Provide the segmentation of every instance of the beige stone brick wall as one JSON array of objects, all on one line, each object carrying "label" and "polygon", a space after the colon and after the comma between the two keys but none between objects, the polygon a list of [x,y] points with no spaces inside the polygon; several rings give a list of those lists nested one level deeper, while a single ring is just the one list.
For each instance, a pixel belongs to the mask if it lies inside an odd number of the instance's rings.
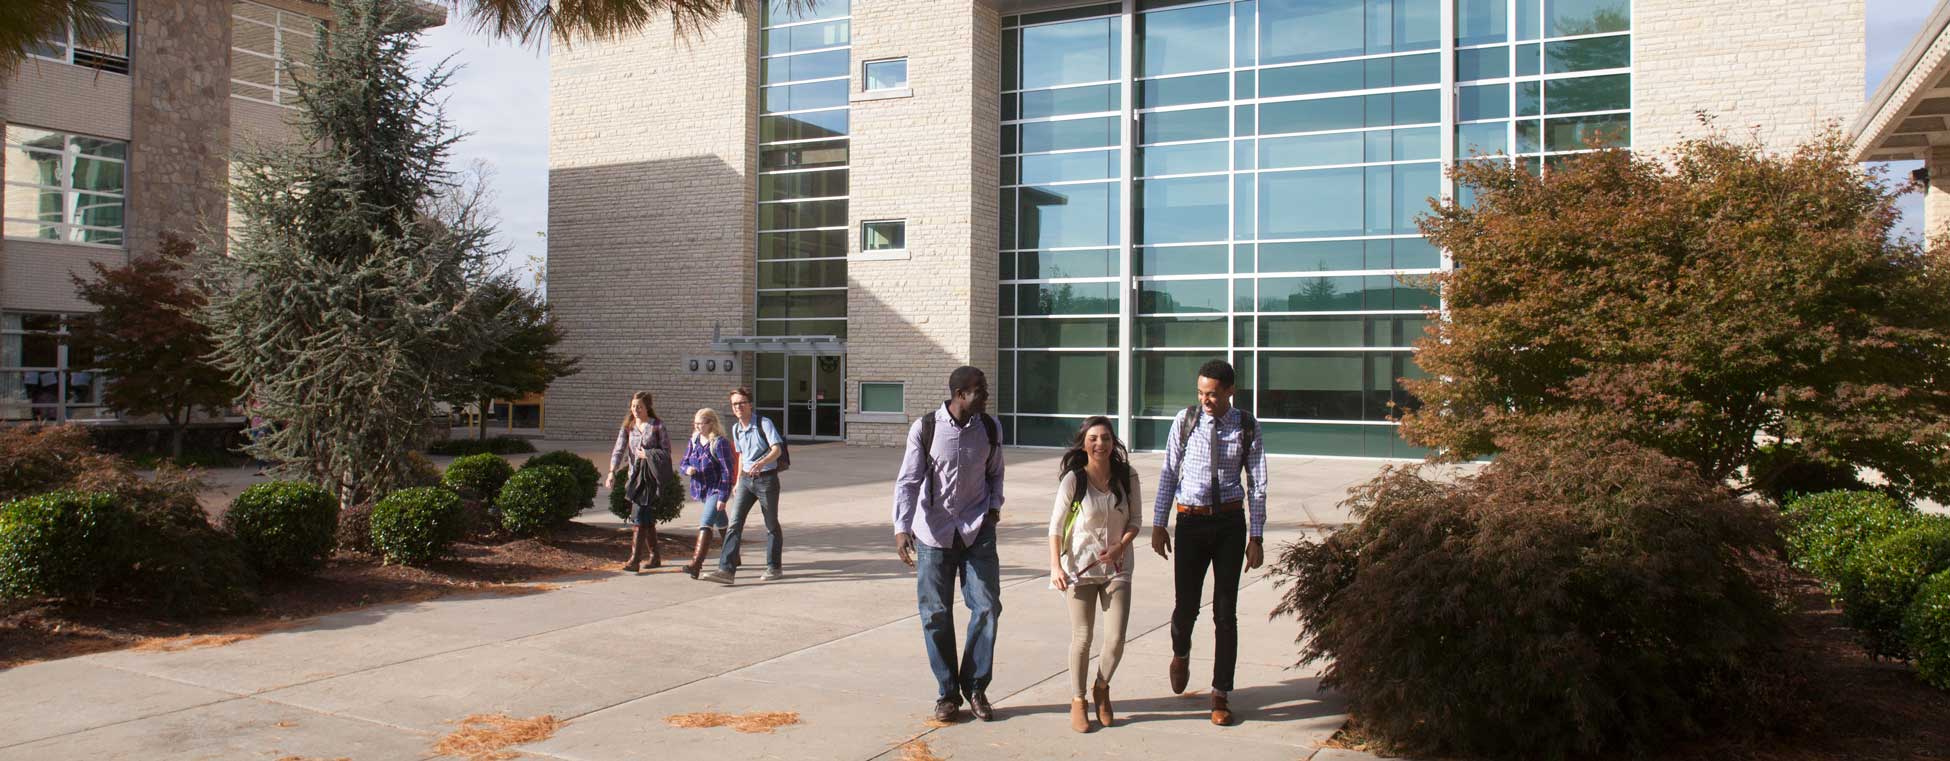
[{"label": "beige stone brick wall", "polygon": [[1695,0],[1635,0],[1633,23],[1634,106],[1633,145],[1639,151],[1658,151],[1703,132],[1695,112],[1713,115],[1717,126],[1743,138],[1754,127],[1765,144],[1774,149],[1784,149],[1831,125],[1844,128],[1864,102],[1866,0],[1736,0],[1705,5]]},{"label": "beige stone brick wall", "polygon": [[94,310],[75,293],[70,274],[92,277],[91,263],[99,263],[112,267],[126,265],[128,253],[121,248],[12,239],[0,246],[0,272],[6,275],[0,279],[0,307],[8,311],[31,311],[88,312]]},{"label": "beige stone brick wall", "polygon": [[[906,56],[911,97],[855,101],[852,105],[851,207],[853,250],[857,252],[860,221],[905,218],[909,259],[849,263],[848,411],[857,410],[859,381],[905,381],[907,416],[924,414],[942,401],[949,372],[966,363],[994,372],[996,321],[1000,43],[999,19],[991,4],[980,0],[943,0],[922,4],[885,0],[855,0],[853,7],[854,92],[862,90],[860,61]],[[905,424],[850,422],[846,438],[852,443],[898,445],[904,440]]]},{"label": "beige stone brick wall", "polygon": [[131,76],[38,59],[27,59],[5,79],[4,100],[0,100],[0,121],[120,140],[130,140]]},{"label": "beige stone brick wall", "polygon": [[632,391],[648,390],[656,395],[658,411],[678,436],[688,434],[690,413],[707,404],[727,413],[725,391],[750,381],[748,354],[739,379],[685,374],[680,363],[685,356],[708,354],[714,323],[730,336],[750,331],[754,275],[757,19],[731,13],[714,24],[678,38],[664,18],[642,33],[614,41],[582,41],[552,49],[550,64],[549,298],[566,334],[562,349],[582,357],[581,373],[554,383],[547,395],[548,434],[553,438],[608,437],[616,428]]}]

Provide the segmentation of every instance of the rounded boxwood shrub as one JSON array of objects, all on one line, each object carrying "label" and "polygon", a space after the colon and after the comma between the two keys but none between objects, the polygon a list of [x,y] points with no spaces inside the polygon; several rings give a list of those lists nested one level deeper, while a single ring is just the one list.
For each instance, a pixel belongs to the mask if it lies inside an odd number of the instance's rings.
[{"label": "rounded boxwood shrub", "polygon": [[544,465],[517,471],[505,484],[495,504],[504,528],[517,535],[530,536],[568,520],[577,512],[576,501],[579,496],[579,487],[570,471],[564,467]]},{"label": "rounded boxwood shrub", "polygon": [[1872,655],[1900,658],[1907,656],[1902,630],[1903,620],[1913,598],[1926,579],[1950,567],[1950,519],[1928,515],[1920,524],[1863,546],[1845,563],[1839,585],[1839,596],[1845,619],[1863,635],[1864,644]]},{"label": "rounded boxwood shrub", "polygon": [[521,468],[525,469],[533,467],[556,466],[567,468],[574,477],[578,485],[578,500],[576,504],[580,507],[587,507],[593,505],[599,486],[601,475],[595,464],[588,459],[567,450],[556,450],[530,458],[522,464]]},{"label": "rounded boxwood shrub", "polygon": [[1839,584],[1848,561],[1861,547],[1919,524],[1923,518],[1919,512],[1881,492],[1855,490],[1825,492],[1794,498],[1785,508],[1786,528],[1783,537],[1789,556],[1795,565],[1820,580],[1831,595],[1839,594]]},{"label": "rounded boxwood shrub", "polygon": [[465,529],[461,498],[451,490],[438,486],[403,489],[388,495],[373,507],[369,518],[373,549],[388,562],[404,564],[421,564],[447,556],[452,544],[461,537]]},{"label": "rounded boxwood shrub", "polygon": [[1482,471],[1454,478],[1395,467],[1351,491],[1348,503],[1359,520],[1323,539],[1287,545],[1272,570],[1286,588],[1275,612],[1300,618],[1303,663],[1327,660],[1321,685],[1343,691],[1368,730],[1406,753],[1526,758],[1647,750],[1685,737],[1776,721],[1782,686],[1772,683],[1782,628],[1776,609],[1741,561],[1773,548],[1773,512],[1702,479],[1689,464],[1627,443],[1568,441],[1514,442]]},{"label": "rounded boxwood shrub", "polygon": [[449,464],[442,478],[442,484],[467,498],[492,503],[499,493],[503,485],[514,472],[514,468],[502,457],[488,452],[460,457]]},{"label": "rounded boxwood shrub", "polygon": [[256,569],[268,575],[293,575],[310,573],[323,565],[336,544],[339,511],[337,501],[330,492],[314,484],[292,481],[275,481],[252,485],[236,497],[223,517],[223,525],[240,543],[245,554]]},{"label": "rounded boxwood shrub", "polygon": [[1906,644],[1913,657],[1919,676],[1928,683],[1941,689],[1950,690],[1950,570],[1944,570],[1930,577],[1921,585],[1912,599],[1904,617],[1903,633]]},{"label": "rounded boxwood shrub", "polygon": [[136,530],[135,514],[111,494],[60,491],[13,501],[0,507],[0,595],[19,597],[47,596],[70,599],[86,598],[128,570],[133,559]]},{"label": "rounded boxwood shrub", "polygon": [[[680,515],[688,496],[681,478],[674,478],[671,483],[661,485],[652,512],[657,524],[669,523]],[[620,519],[628,521],[631,515],[631,507],[626,498],[621,484],[627,475],[619,470],[618,485],[610,489],[608,500],[609,511]]]}]

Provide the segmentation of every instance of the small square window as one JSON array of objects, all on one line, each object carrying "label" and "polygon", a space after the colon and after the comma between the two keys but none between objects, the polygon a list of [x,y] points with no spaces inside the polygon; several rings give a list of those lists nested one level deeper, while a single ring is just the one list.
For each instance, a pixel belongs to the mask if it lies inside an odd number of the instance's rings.
[{"label": "small square window", "polygon": [[907,58],[899,58],[864,62],[864,91],[898,90],[908,87]]},{"label": "small square window", "polygon": [[862,251],[896,251],[905,250],[905,220],[900,220],[864,221],[862,231]]},{"label": "small square window", "polygon": [[859,401],[860,413],[904,413],[904,384],[899,382],[864,382],[860,382]]}]

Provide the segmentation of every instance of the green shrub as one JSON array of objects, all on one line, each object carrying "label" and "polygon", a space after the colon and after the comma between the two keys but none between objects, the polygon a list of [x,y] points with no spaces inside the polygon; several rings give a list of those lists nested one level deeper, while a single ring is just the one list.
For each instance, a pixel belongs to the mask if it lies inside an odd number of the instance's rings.
[{"label": "green shrub", "polygon": [[510,532],[522,536],[531,536],[573,518],[578,509],[579,488],[574,476],[566,467],[544,465],[539,467],[519,469],[505,484],[495,506],[501,517],[502,526]]},{"label": "green shrub", "polygon": [[258,575],[237,538],[212,526],[193,494],[186,500],[152,496],[134,504],[140,540],[138,558],[125,583],[118,585],[118,591],[152,612],[174,617],[243,612],[256,608]]},{"label": "green shrub", "polygon": [[1286,589],[1275,613],[1301,619],[1302,664],[1327,659],[1321,685],[1345,692],[1366,728],[1408,753],[1534,758],[1613,751],[1642,752],[1683,737],[1773,722],[1792,693],[1777,682],[1781,622],[1768,596],[1741,564],[1744,557],[1773,549],[1773,514],[1700,477],[1689,464],[1622,442],[1515,442],[1480,472],[1451,479],[1424,477],[1420,468],[1391,468],[1351,492],[1347,503],[1360,520],[1322,540],[1288,544],[1271,571]]},{"label": "green shrub", "polygon": [[556,450],[530,458],[521,465],[523,469],[553,465],[568,468],[578,484],[578,500],[576,504],[580,507],[592,506],[598,490],[601,475],[595,464],[588,459],[567,450]]},{"label": "green shrub", "polygon": [[483,453],[504,454],[515,454],[532,453],[536,451],[532,443],[522,437],[506,436],[497,436],[486,440],[464,439],[432,442],[427,448],[428,454],[447,456],[460,456]]},{"label": "green shrub", "polygon": [[1929,577],[1918,589],[1905,613],[1903,624],[1904,639],[1916,665],[1918,675],[1927,682],[1941,689],[1950,690],[1950,569]]},{"label": "green shrub", "polygon": [[453,543],[461,537],[465,529],[460,496],[443,487],[416,487],[393,492],[374,506],[369,517],[373,549],[389,563],[422,564],[447,556]]},{"label": "green shrub", "polygon": [[336,543],[339,507],[334,495],[317,485],[294,481],[276,481],[256,484],[240,493],[223,517],[224,528],[236,537],[254,567],[265,575],[303,575],[317,570],[329,557]]},{"label": "green shrub", "polygon": [[[680,516],[683,507],[688,497],[681,478],[674,478],[671,483],[660,485],[657,499],[653,506],[652,513],[657,524],[668,523]],[[626,476],[625,472],[619,471],[617,476],[618,484],[609,491],[608,508],[618,518],[627,521],[631,515],[631,507],[625,496],[622,484]]]},{"label": "green shrub", "polygon": [[61,491],[18,500],[0,506],[0,595],[16,597],[48,596],[69,599],[90,598],[104,585],[125,573],[132,563],[136,529],[134,514],[114,494]]},{"label": "green shrub", "polygon": [[1920,524],[1863,546],[1845,562],[1839,584],[1839,597],[1846,620],[1863,635],[1864,643],[1871,655],[1901,658],[1908,656],[1901,630],[1905,613],[1918,589],[1932,575],[1950,568],[1950,519],[1926,515]]},{"label": "green shrub", "polygon": [[442,484],[467,498],[490,503],[494,501],[503,485],[514,472],[514,468],[502,457],[488,452],[460,457],[451,463],[442,477]]},{"label": "green shrub", "polygon": [[1748,477],[1754,491],[1768,498],[1778,505],[1784,505],[1797,496],[1847,490],[1865,490],[1869,488],[1857,476],[1855,468],[1849,465],[1813,458],[1800,444],[1776,443],[1760,446],[1748,460]]},{"label": "green shrub", "polygon": [[1784,538],[1789,556],[1795,565],[1821,580],[1831,595],[1839,594],[1839,583],[1849,558],[1863,546],[1919,524],[1922,514],[1883,493],[1871,491],[1831,491],[1794,498],[1785,508],[1787,529]]}]

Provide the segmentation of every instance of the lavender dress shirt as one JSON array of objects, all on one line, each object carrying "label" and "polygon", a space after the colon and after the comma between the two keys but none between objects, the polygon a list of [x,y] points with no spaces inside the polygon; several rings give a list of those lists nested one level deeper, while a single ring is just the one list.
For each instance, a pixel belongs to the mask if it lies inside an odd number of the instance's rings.
[{"label": "lavender dress shirt", "polygon": [[976,415],[958,426],[944,404],[935,410],[935,439],[930,450],[933,469],[924,468],[921,448],[922,420],[917,419],[910,427],[904,456],[896,484],[893,509],[894,533],[911,533],[922,543],[935,548],[952,548],[958,534],[965,545],[972,544],[987,514],[1003,505],[1003,460],[1000,448],[991,446],[986,427]]}]

